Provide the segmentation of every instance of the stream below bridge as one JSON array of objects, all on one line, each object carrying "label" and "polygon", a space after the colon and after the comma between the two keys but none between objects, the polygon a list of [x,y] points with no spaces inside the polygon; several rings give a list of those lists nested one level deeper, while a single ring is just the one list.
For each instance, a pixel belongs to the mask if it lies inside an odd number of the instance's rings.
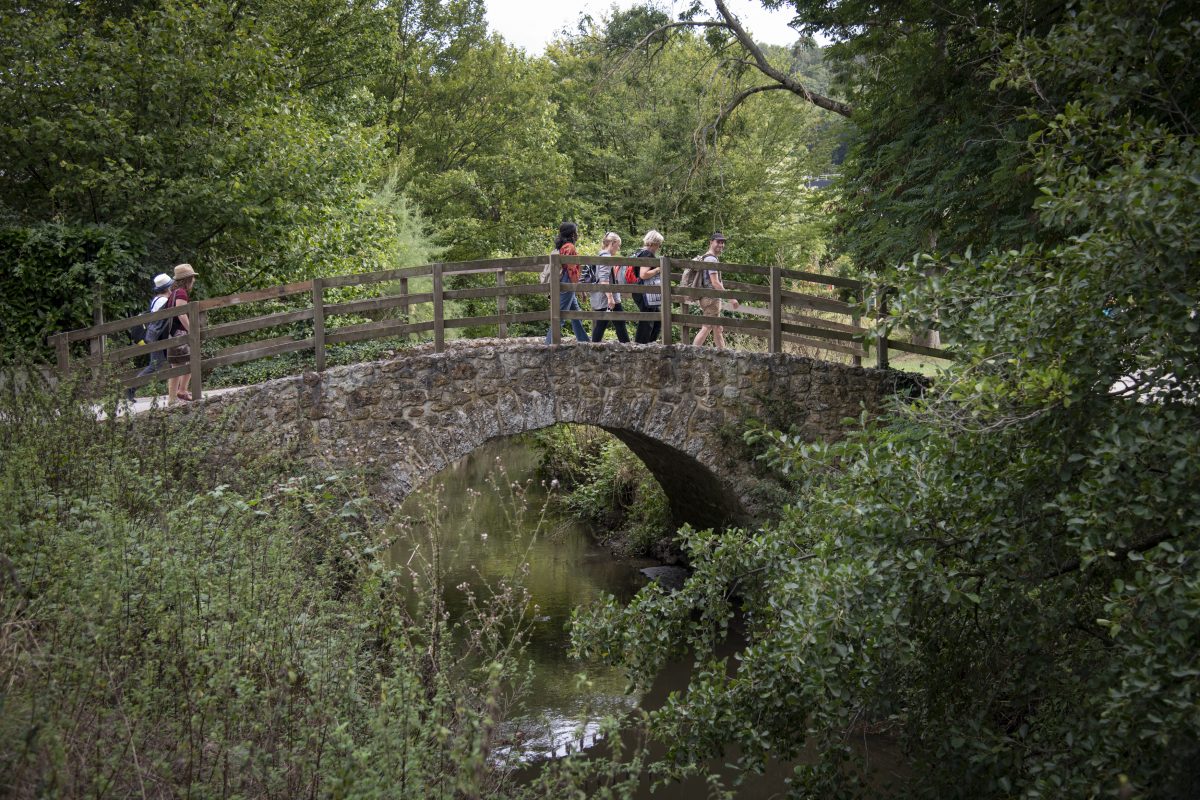
[{"label": "stream below bridge", "polygon": [[[526,658],[532,663],[532,683],[519,708],[507,716],[500,738],[504,745],[498,756],[511,765],[527,764],[521,771],[528,775],[538,762],[595,746],[598,723],[603,716],[622,715],[641,705],[649,709],[661,706],[670,691],[685,691],[691,666],[688,661],[667,666],[645,698],[627,694],[624,675],[613,667],[570,659],[568,622],[575,607],[596,601],[606,592],[625,602],[654,576],[677,580],[681,571],[647,559],[620,559],[596,543],[596,532],[576,520],[555,513],[548,503],[551,490],[538,475],[539,453],[530,436],[492,440],[439,473],[433,481],[404,500],[389,557],[392,566],[434,564],[431,541],[436,541],[437,563],[446,608],[451,620],[464,619],[470,611],[470,596],[484,597],[503,582],[516,580],[529,592]],[[738,791],[738,798],[767,798],[784,796],[789,765],[772,764],[765,775],[754,777]],[[653,793],[653,798],[693,798],[706,793],[702,782],[663,788]],[[883,756],[884,773],[895,765],[894,749],[885,742],[863,740],[862,745]],[[724,760],[711,765],[721,772]],[[410,597],[413,611],[419,598]]]}]

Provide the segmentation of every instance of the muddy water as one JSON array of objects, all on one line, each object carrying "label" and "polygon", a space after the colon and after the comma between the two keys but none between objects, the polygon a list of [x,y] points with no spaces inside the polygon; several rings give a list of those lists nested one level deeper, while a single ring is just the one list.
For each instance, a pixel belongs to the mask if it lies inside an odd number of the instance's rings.
[{"label": "muddy water", "polygon": [[530,592],[528,619],[532,620],[526,653],[533,663],[533,684],[525,702],[504,733],[522,761],[562,754],[579,745],[577,733],[582,728],[588,741],[598,718],[632,709],[639,699],[626,693],[622,673],[600,664],[581,662],[568,658],[569,636],[566,626],[574,607],[599,599],[604,592],[627,600],[649,579],[639,571],[656,563],[644,560],[618,560],[594,543],[592,532],[578,522],[549,515],[545,508],[550,489],[536,478],[538,456],[530,440],[520,437],[493,441],[438,474],[436,479],[407,499],[400,513],[416,520],[429,519],[431,508],[437,507],[438,525],[416,524],[393,545],[390,555],[393,564],[430,563],[429,530],[435,530],[446,605],[452,619],[461,618],[468,608],[464,583],[481,595],[502,582],[517,580]]}]

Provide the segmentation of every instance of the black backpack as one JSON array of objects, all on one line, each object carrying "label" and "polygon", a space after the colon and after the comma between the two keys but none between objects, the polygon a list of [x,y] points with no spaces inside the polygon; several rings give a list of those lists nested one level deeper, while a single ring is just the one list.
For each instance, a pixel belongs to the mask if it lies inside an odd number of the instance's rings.
[{"label": "black backpack", "polygon": [[[129,338],[134,345],[158,341],[165,337],[166,328],[172,320],[164,319],[145,324],[136,325],[128,330]],[[157,295],[150,302],[147,313],[152,313]],[[165,303],[162,308],[166,307]]]}]

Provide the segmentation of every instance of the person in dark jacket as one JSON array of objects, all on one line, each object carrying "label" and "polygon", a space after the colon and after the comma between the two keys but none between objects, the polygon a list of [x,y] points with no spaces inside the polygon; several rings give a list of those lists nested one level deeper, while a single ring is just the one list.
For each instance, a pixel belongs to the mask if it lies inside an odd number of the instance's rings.
[{"label": "person in dark jacket", "polygon": [[[657,340],[661,331],[661,318],[653,321],[639,321],[635,333],[635,343],[646,344]],[[639,258],[652,258],[657,257],[664,241],[663,235],[656,230],[649,230],[643,238],[643,248],[634,255]],[[637,305],[641,311],[657,313],[661,311],[662,294],[641,294]],[[645,285],[661,285],[661,267],[639,267],[639,280]]]}]

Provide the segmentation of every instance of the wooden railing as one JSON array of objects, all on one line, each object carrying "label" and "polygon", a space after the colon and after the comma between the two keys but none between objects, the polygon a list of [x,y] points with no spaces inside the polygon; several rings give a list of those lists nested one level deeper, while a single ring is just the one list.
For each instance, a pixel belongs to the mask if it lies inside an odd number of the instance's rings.
[{"label": "wooden railing", "polygon": [[[413,334],[431,334],[435,353],[445,348],[446,331],[466,327],[497,326],[499,338],[506,338],[510,324],[547,322],[553,344],[560,343],[562,323],[569,320],[660,321],[663,344],[672,345],[672,325],[695,329],[715,320],[689,311],[689,303],[706,296],[739,301],[738,318],[722,317],[719,322],[725,329],[765,339],[768,352],[779,353],[787,343],[849,355],[858,365],[874,345],[877,366],[887,368],[891,349],[946,359],[945,351],[880,336],[878,326],[862,327],[860,313],[876,319],[887,314],[886,291],[871,291],[864,283],[851,279],[759,265],[697,262],[671,258],[637,258],[545,255],[532,257],[449,263],[322,278],[204,300],[50,336],[60,373],[65,376],[74,369],[87,368],[97,375],[102,369],[116,367],[116,375],[125,387],[134,388],[154,381],[190,374],[193,397],[201,397],[204,374],[215,368],[293,352],[312,350],[317,371],[325,369],[327,346]],[[531,274],[536,277],[549,260],[555,278],[564,262],[660,267],[661,285],[620,285],[508,282],[507,274]],[[609,288],[623,295],[662,294],[659,312],[560,312],[559,291],[596,292]],[[126,346],[106,347],[106,340],[139,325],[184,315],[189,317],[189,331],[184,337]],[[244,304],[298,298],[306,301],[303,307],[217,324],[208,324],[209,312]],[[311,320],[311,336],[299,339],[287,334],[226,347],[203,357],[202,343]],[[767,278],[767,285],[726,280],[724,290],[678,286],[677,279],[687,267]],[[170,366],[139,378],[136,368],[121,368],[130,360],[174,347],[181,341],[188,343],[191,355],[186,365]],[[329,303],[325,292],[382,283],[398,283],[399,293]],[[446,301],[495,299],[496,314],[447,319]],[[549,311],[509,313],[508,299],[541,295],[548,299]],[[445,289],[446,278],[467,275],[493,276],[494,285],[460,289]],[[800,290],[807,284],[837,288],[857,299],[854,303]],[[400,317],[330,326],[331,317],[399,313]],[[431,291],[409,293],[410,279],[430,278]],[[415,306],[433,305],[429,320],[412,321]],[[72,358],[72,344],[86,342],[87,356]]]}]

